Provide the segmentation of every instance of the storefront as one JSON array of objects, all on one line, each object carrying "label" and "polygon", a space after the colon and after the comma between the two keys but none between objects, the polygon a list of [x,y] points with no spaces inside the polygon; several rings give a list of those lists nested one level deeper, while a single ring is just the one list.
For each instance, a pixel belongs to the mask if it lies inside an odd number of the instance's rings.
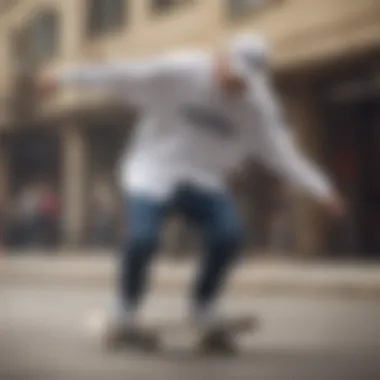
[{"label": "storefront", "polygon": [[61,161],[61,143],[58,131],[39,128],[34,128],[29,130],[21,130],[10,133],[4,137],[4,145],[7,153],[6,161],[8,166],[7,175],[2,185],[8,187],[8,195],[2,209],[4,225],[4,235],[5,243],[11,246],[21,246],[34,244],[51,246],[59,243],[60,237],[60,201]]},{"label": "storefront", "polygon": [[326,244],[334,255],[344,254],[359,258],[379,258],[380,252],[380,86],[380,72],[376,63],[380,63],[379,59],[372,58],[338,73],[329,79],[329,83],[324,83],[322,92],[325,117],[326,121],[324,130],[327,161],[337,185],[348,201],[349,212],[342,226],[330,228]]}]

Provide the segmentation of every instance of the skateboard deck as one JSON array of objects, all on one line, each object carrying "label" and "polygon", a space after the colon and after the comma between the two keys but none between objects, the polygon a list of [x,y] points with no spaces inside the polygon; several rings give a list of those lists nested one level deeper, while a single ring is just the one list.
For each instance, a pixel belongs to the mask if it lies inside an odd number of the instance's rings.
[{"label": "skateboard deck", "polygon": [[207,328],[199,326],[185,320],[166,320],[156,321],[152,323],[147,323],[146,326],[151,329],[158,332],[162,335],[170,335],[174,336],[183,335],[200,335],[220,332],[233,335],[247,332],[256,327],[257,322],[256,318],[250,315],[240,315],[229,317]]},{"label": "skateboard deck", "polygon": [[241,336],[254,330],[258,327],[258,319],[253,316],[244,314],[229,317],[213,325],[206,328],[195,325],[185,320],[181,321],[162,321],[154,323],[150,327],[159,334],[160,340],[175,340],[178,342],[187,342],[189,346],[195,348],[198,352],[205,353],[234,353],[239,350],[238,343]]},{"label": "skateboard deck", "polygon": [[87,321],[87,327],[101,339],[103,346],[108,349],[117,348],[131,348],[146,351],[155,351],[165,347],[167,342],[174,341],[182,343],[187,342],[186,346],[194,347],[197,350],[203,352],[233,352],[237,351],[238,338],[242,335],[254,331],[258,326],[258,320],[256,317],[246,314],[229,317],[207,328],[202,328],[185,320],[176,320],[164,319],[152,321],[143,321],[135,334],[126,334],[122,331],[114,331],[108,330],[106,314],[102,313],[94,313],[91,318]]}]

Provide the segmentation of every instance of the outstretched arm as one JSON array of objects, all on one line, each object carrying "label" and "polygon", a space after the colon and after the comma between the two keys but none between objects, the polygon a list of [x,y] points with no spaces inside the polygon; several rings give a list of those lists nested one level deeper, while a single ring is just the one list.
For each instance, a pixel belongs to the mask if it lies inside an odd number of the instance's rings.
[{"label": "outstretched arm", "polygon": [[164,58],[148,60],[124,61],[115,63],[95,64],[90,64],[61,70],[54,74],[41,79],[38,84],[41,92],[51,92],[59,88],[71,86],[76,87],[95,88],[123,94],[130,102],[139,104],[154,94],[155,88],[171,76],[170,66]]},{"label": "outstretched arm", "polygon": [[254,84],[256,86],[252,95],[252,102],[254,109],[256,121],[255,130],[257,138],[257,151],[259,159],[269,168],[277,173],[297,188],[305,191],[328,207],[333,214],[339,214],[343,213],[343,205],[326,175],[306,158],[300,151],[287,130],[279,110],[278,104],[272,91],[268,83],[264,80],[259,80]]}]

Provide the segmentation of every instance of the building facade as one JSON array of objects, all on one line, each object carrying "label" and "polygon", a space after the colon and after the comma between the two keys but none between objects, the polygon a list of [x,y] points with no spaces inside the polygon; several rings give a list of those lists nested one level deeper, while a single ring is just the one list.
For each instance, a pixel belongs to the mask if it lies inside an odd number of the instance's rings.
[{"label": "building facade", "polygon": [[[165,50],[188,47],[218,49],[228,37],[240,32],[254,31],[264,35],[271,48],[271,61],[280,92],[296,135],[306,153],[331,172],[346,196],[355,204],[355,212],[338,232],[327,221],[313,202],[299,197],[295,198],[296,253],[308,255],[329,251],[358,252],[372,250],[362,242],[368,241],[368,229],[373,229],[374,250],[376,237],[380,232],[375,226],[377,215],[365,216],[377,206],[376,196],[370,197],[367,193],[376,193],[377,183],[370,183],[371,174],[359,179],[355,177],[354,162],[361,167],[360,172],[377,170],[369,167],[378,148],[370,146],[375,127],[379,126],[380,3],[375,0],[206,0],[21,0],[3,2],[0,18],[0,91],[1,96],[0,129],[0,204],[9,204],[13,195],[34,178],[48,178],[60,194],[62,204],[60,224],[64,243],[76,245],[88,240],[90,223],[93,219],[88,195],[99,176],[114,176],[112,171],[129,134],[136,115],[125,107],[100,94],[65,91],[43,103],[36,101],[30,79],[38,71],[48,71],[85,62],[100,62],[125,58],[149,57]],[[246,185],[240,200],[247,203],[261,195],[252,196]],[[364,157],[370,148],[372,157]],[[341,169],[353,161],[349,169]]]}]

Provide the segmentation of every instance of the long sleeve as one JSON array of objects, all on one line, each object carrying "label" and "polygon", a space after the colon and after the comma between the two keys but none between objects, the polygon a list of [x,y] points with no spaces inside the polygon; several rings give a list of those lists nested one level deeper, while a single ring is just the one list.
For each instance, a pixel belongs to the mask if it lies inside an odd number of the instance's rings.
[{"label": "long sleeve", "polygon": [[283,119],[279,111],[278,104],[274,96],[268,83],[264,80],[258,82],[253,95],[253,105],[255,116],[255,120],[256,150],[260,161],[269,168],[274,171],[288,181],[295,187],[305,191],[315,198],[324,199],[331,195],[333,188],[326,176],[302,154],[294,142],[284,123]]},{"label": "long sleeve", "polygon": [[63,70],[58,73],[58,79],[63,86],[71,86],[97,89],[120,94],[126,97],[128,101],[135,105],[140,105],[158,93],[160,85],[170,76],[170,67],[165,59],[156,59],[148,61],[126,61],[122,62],[80,66]]}]

